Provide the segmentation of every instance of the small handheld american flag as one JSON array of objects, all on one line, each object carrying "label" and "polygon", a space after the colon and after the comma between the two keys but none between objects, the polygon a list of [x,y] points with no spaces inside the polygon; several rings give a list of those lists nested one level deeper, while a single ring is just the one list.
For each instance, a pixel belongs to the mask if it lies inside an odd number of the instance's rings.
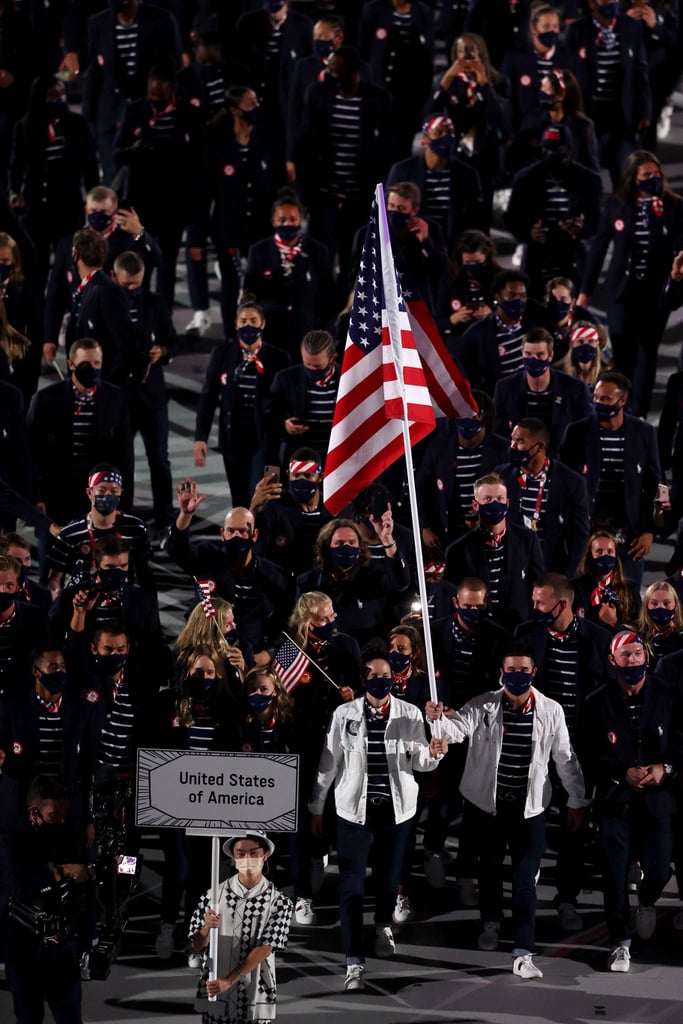
[{"label": "small handheld american flag", "polygon": [[280,679],[287,693],[292,693],[299,684],[310,663],[310,659],[287,637],[275,651],[273,657],[273,667]]},{"label": "small handheld american flag", "polygon": [[215,588],[215,583],[211,580],[203,580],[199,581],[195,577],[196,595],[202,606],[206,620],[216,619],[216,611],[211,598],[211,594]]}]

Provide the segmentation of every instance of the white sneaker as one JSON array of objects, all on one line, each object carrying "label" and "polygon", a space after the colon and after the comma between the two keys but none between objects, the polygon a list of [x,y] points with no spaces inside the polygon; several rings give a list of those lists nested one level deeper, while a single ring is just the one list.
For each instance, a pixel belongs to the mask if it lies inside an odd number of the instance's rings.
[{"label": "white sneaker", "polygon": [[186,947],[187,964],[188,968],[195,969],[199,969],[202,967],[204,958],[203,953],[194,951],[191,946]]},{"label": "white sneaker", "polygon": [[320,892],[324,884],[326,875],[326,871],[328,864],[328,855],[321,858],[315,858],[311,859],[310,878],[311,889],[314,895]]},{"label": "white sneaker", "polygon": [[639,905],[636,911],[635,920],[635,927],[637,935],[644,940],[650,939],[654,933],[656,925],[656,911],[654,906],[645,906]]},{"label": "white sneaker", "polygon": [[175,925],[168,923],[162,923],[156,941],[155,946],[157,957],[162,960],[167,960],[172,957],[174,950],[174,933]]},{"label": "white sneaker", "polygon": [[630,950],[625,946],[621,945],[612,950],[608,959],[608,971],[615,972],[627,973],[630,969]]},{"label": "white sneaker", "polygon": [[478,896],[476,883],[474,879],[468,878],[457,879],[456,886],[456,891],[459,902],[462,907],[476,907],[478,904]]},{"label": "white sneaker", "polygon": [[209,310],[199,310],[194,313],[192,318],[187,325],[185,329],[185,334],[194,334],[202,337],[211,326],[212,322],[212,318]]},{"label": "white sneaker", "polygon": [[317,924],[317,916],[314,909],[313,904],[311,899],[301,897],[297,899],[295,907],[295,922],[300,925],[313,926]]},{"label": "white sneaker", "polygon": [[218,281],[221,282],[222,280],[222,276],[220,264],[217,259],[213,264],[214,273]]},{"label": "white sneaker", "polygon": [[566,932],[576,932],[582,929],[583,924],[582,920],[573,904],[565,902],[560,904],[558,908],[558,922],[561,929]]},{"label": "white sneaker", "polygon": [[363,964],[348,964],[344,986],[345,991],[358,991],[363,990],[365,986],[363,977],[365,968]]},{"label": "white sneaker", "polygon": [[513,973],[525,980],[529,980],[538,979],[543,977],[543,972],[533,963],[533,954],[524,954],[526,955],[516,957],[513,963]]},{"label": "white sneaker", "polygon": [[671,129],[671,121],[674,109],[672,101],[668,101],[664,106],[661,111],[656,130],[657,138],[660,141],[668,137]]},{"label": "white sneaker", "polygon": [[395,952],[395,943],[391,927],[376,927],[375,955],[380,958],[392,958]]},{"label": "white sneaker", "polygon": [[498,947],[500,931],[500,922],[496,921],[483,922],[483,928],[477,940],[478,948],[483,951],[495,951]]},{"label": "white sneaker", "polygon": [[446,876],[442,853],[433,853],[425,849],[424,854],[424,867],[426,880],[430,886],[435,889],[440,889],[445,887],[446,881]]},{"label": "white sneaker", "polygon": [[394,910],[392,916],[394,923],[399,924],[409,923],[414,917],[414,911],[409,896],[404,894],[398,894]]},{"label": "white sneaker", "polygon": [[91,977],[90,973],[89,958],[90,955],[87,951],[81,954],[79,962],[79,969],[81,981],[89,981]]}]

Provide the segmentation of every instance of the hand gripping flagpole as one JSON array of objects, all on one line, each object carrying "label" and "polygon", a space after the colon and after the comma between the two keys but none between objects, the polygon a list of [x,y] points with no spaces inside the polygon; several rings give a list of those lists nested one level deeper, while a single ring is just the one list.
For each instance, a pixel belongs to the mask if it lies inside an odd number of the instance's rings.
[{"label": "hand gripping flagpole", "polygon": [[[383,186],[379,183],[375,195],[382,256],[381,262],[387,324],[397,376],[398,388],[401,396],[403,409],[402,425],[407,479],[415,553],[418,566],[417,578],[421,605],[430,697],[434,703],[438,703],[438,698],[428,608],[426,581],[421,559],[422,545],[412,454],[405,389],[397,281],[386,211]],[[430,722],[431,734],[437,738],[441,735],[440,722]],[[383,257],[386,252],[392,256],[390,262]]]}]

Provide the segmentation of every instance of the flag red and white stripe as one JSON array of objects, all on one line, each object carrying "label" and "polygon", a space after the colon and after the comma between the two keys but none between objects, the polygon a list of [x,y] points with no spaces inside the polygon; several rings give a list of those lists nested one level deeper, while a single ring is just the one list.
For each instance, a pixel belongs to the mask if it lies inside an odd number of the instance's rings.
[{"label": "flag red and white stripe", "polygon": [[396,274],[386,220],[383,192],[379,184],[367,228],[351,315],[324,477],[324,502],[329,511],[336,515],[358,494],[404,453],[403,418],[407,418],[412,446],[423,438],[435,427],[435,418],[422,364],[413,336],[408,312]]},{"label": "flag red and white stripe", "polygon": [[287,692],[291,694],[299,684],[310,663],[310,659],[287,637],[273,653],[273,668]]}]

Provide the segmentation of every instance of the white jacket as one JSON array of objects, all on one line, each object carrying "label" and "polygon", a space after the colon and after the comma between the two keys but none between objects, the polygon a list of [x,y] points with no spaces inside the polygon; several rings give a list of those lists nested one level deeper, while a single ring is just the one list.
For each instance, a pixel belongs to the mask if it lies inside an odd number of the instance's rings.
[{"label": "white jacket", "polygon": [[[335,784],[335,801],[337,813],[341,818],[362,825],[366,818],[367,784],[367,724],[364,706],[365,698],[361,697],[338,707],[333,714],[328,731],[308,809],[312,814],[322,814],[326,798],[331,786]],[[416,814],[418,787],[412,770],[433,771],[438,765],[440,760],[431,756],[421,713],[417,708],[403,700],[392,696],[385,734],[385,744],[389,775],[389,783],[397,825]]]},{"label": "white jacket", "polygon": [[[503,688],[480,695],[469,702],[452,718],[441,717],[442,736],[450,742],[457,743],[469,738],[469,746],[460,789],[463,796],[482,811],[496,814],[496,782],[503,737]],[[524,817],[529,818],[540,814],[549,804],[552,790],[548,769],[551,756],[555,764],[558,775],[568,795],[568,806],[575,809],[586,805],[584,780],[579,763],[570,741],[562,706],[532,687],[535,702],[530,765]]]}]

